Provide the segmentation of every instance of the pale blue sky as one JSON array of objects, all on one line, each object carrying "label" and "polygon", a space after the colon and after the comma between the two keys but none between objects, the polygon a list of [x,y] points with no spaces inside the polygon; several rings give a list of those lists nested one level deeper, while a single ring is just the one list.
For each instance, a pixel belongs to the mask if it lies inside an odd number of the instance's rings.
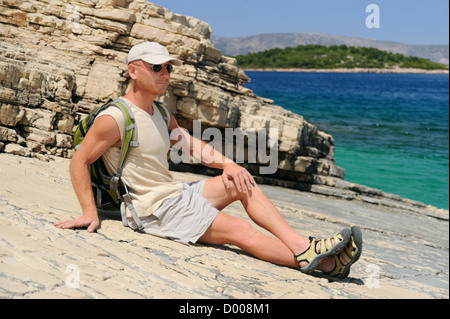
[{"label": "pale blue sky", "polygon": [[[212,0],[149,0],[151,2],[164,7],[176,13],[192,16],[209,23],[213,31],[213,35],[229,37],[249,36],[265,33],[313,32],[368,38],[412,44],[449,44],[449,0],[443,0],[228,0],[224,1]],[[377,4],[380,10],[380,28],[366,28],[366,18],[371,13],[366,13],[366,7],[370,4]]]}]

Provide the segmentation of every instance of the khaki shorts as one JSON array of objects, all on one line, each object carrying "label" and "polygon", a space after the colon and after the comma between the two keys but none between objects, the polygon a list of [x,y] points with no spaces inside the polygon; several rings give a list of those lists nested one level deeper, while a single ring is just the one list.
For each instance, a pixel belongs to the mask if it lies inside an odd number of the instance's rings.
[{"label": "khaki shorts", "polygon": [[[216,208],[212,207],[209,201],[203,197],[203,192],[206,180],[187,184],[183,184],[184,188],[179,195],[163,201],[159,208],[150,216],[142,219],[144,228],[142,232],[160,237],[167,238],[184,244],[195,243],[206,231],[217,216],[219,212]],[[135,224],[132,219],[128,219],[130,227],[136,229]]]}]

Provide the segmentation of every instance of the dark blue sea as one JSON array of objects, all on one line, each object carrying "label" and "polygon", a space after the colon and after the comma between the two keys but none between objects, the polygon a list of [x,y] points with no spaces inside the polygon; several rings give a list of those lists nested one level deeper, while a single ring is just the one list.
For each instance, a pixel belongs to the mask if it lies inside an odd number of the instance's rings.
[{"label": "dark blue sea", "polygon": [[260,72],[245,72],[252,79],[246,86],[254,91],[257,95],[275,100],[275,104],[303,116],[306,120],[334,137],[336,146],[335,159],[338,166],[344,168],[346,172],[345,180],[375,188],[440,208],[449,209],[449,76],[437,74],[376,74],[362,73],[354,74],[332,73]]}]

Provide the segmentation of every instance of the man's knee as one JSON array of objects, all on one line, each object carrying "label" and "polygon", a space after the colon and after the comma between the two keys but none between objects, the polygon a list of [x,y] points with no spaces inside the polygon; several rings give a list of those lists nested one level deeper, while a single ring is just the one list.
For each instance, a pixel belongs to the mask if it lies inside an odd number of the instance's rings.
[{"label": "man's knee", "polygon": [[243,219],[237,218],[234,223],[233,227],[234,235],[234,244],[241,247],[244,246],[250,246],[254,245],[256,240],[257,240],[257,232],[255,228],[248,221]]},{"label": "man's knee", "polygon": [[248,221],[241,218],[236,218],[235,222],[234,223],[234,231],[240,234],[245,234],[249,232],[252,228],[252,227]]},{"label": "man's knee", "polygon": [[239,191],[234,181],[230,181],[230,187],[227,191],[233,200],[234,201],[239,201],[246,200],[262,192],[258,185],[256,184],[252,185],[250,190],[246,189],[245,191]]}]

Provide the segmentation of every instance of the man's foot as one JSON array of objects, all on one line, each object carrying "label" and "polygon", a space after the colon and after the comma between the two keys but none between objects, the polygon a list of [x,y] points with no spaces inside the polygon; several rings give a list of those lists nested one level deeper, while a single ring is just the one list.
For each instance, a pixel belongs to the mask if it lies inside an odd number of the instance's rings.
[{"label": "man's foot", "polygon": [[301,268],[301,271],[305,273],[309,273],[313,271],[319,267],[319,263],[322,259],[335,257],[337,255],[341,252],[350,240],[352,236],[352,232],[350,229],[346,228],[332,238],[322,239],[317,239],[310,237],[311,244],[304,252],[296,256],[295,257]]},{"label": "man's foot", "polygon": [[352,234],[351,239],[341,252],[334,256],[334,267],[329,271],[323,270],[325,275],[341,279],[347,278],[350,272],[350,267],[360,258],[362,251],[362,246],[363,242],[362,238],[362,234],[359,227],[355,226],[351,227]]}]

